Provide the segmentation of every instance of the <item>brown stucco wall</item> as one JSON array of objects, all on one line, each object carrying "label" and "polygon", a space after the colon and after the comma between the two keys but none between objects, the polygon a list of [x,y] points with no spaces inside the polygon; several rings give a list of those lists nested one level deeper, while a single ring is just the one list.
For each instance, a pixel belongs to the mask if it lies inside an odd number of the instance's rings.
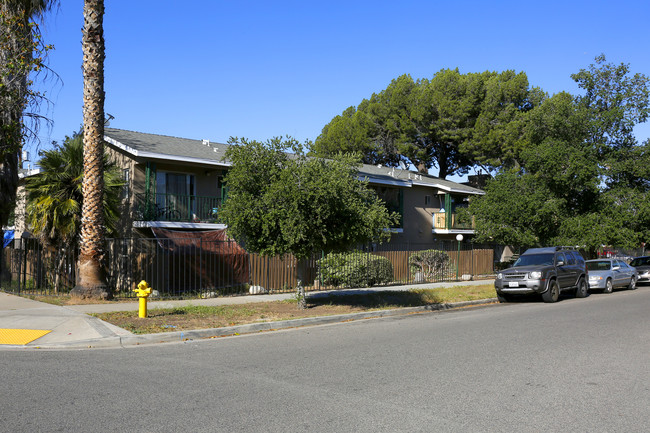
[{"label": "brown stucco wall", "polygon": [[[435,198],[436,189],[418,186],[414,186],[409,188],[403,188],[403,233],[394,233],[391,238],[391,243],[395,244],[404,243],[427,243],[433,241],[432,231],[432,214],[434,210],[439,210],[435,206],[437,202]],[[431,204],[425,205],[425,195],[431,195]]]}]

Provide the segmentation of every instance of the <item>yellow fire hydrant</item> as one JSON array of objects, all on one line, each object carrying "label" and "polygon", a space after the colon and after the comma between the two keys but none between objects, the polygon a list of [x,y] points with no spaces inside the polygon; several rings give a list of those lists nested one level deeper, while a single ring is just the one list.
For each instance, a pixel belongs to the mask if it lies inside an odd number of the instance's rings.
[{"label": "yellow fire hydrant", "polygon": [[142,280],[138,285],[136,289],[132,290],[136,292],[139,299],[139,318],[147,318],[147,298],[151,293],[152,289],[146,281]]}]

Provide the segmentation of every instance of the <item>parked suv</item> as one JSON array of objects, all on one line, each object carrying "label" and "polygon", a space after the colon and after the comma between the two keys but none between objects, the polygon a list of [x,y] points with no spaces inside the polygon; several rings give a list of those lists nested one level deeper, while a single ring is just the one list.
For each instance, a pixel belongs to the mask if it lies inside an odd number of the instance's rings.
[{"label": "parked suv", "polygon": [[544,302],[557,302],[560,292],[572,290],[578,298],[586,297],[588,293],[587,274],[585,260],[577,250],[561,247],[550,247],[548,248],[531,248],[519,257],[512,267],[499,272],[495,281],[495,288],[500,302],[507,302],[512,299],[512,295],[540,293]]}]

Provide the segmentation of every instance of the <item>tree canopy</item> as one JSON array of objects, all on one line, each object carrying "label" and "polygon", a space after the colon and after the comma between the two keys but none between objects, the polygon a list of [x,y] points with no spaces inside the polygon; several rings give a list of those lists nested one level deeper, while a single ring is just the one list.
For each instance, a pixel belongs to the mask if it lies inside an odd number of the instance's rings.
[{"label": "tree canopy", "polygon": [[228,227],[228,233],[250,251],[272,256],[290,253],[300,259],[306,258],[316,252],[342,251],[354,245],[372,240],[382,241],[388,239],[391,234],[385,230],[394,223],[398,216],[389,214],[385,205],[366,184],[357,177],[358,161],[353,157],[341,154],[331,159],[305,157],[296,140],[275,138],[264,143],[242,139],[232,139],[225,158],[233,164],[224,179],[229,194],[219,211],[219,217]]},{"label": "tree canopy", "polygon": [[412,165],[424,173],[435,167],[441,179],[454,174],[464,174],[476,164],[496,165],[513,159],[513,150],[507,149],[516,145],[514,138],[503,144],[503,138],[510,135],[520,116],[540,103],[543,95],[537,88],[530,89],[526,75],[512,71],[461,74],[457,69],[442,69],[430,79],[413,80],[410,75],[403,75],[392,81],[386,89],[364,100],[356,107],[350,107],[324,127],[320,135],[311,147],[310,155],[328,157],[342,151],[359,153],[365,163],[391,166]]},{"label": "tree canopy", "polygon": [[596,58],[596,63],[572,76],[583,93],[576,96],[563,92],[541,100],[540,104],[519,115],[508,136],[502,143],[514,143],[513,164],[496,165],[496,176],[487,184],[485,196],[474,199],[469,208],[476,218],[477,240],[489,240],[525,246],[561,244],[595,248],[601,245],[634,246],[649,239],[650,195],[650,141],[639,144],[633,134],[634,125],[647,120],[649,112],[648,78],[641,74],[631,74],[628,64],[612,65],[601,55]]},{"label": "tree canopy", "polygon": [[[355,245],[373,240],[381,242],[391,237],[388,229],[400,218],[396,213],[390,214],[386,206],[367,185],[357,177],[358,160],[353,156],[338,154],[331,159],[316,157],[309,158],[302,153],[300,144],[293,139],[274,138],[264,143],[233,138],[225,156],[232,164],[224,179],[228,191],[227,198],[218,212],[220,220],[228,225],[228,233],[248,250],[270,256],[292,254],[298,259],[304,259],[317,252],[336,252],[343,251]],[[298,281],[297,292],[300,309],[305,307],[305,295],[302,283],[302,267],[298,265]]]},{"label": "tree canopy", "polygon": [[18,180],[20,155],[24,143],[37,138],[39,122],[43,117],[35,113],[37,105],[43,100],[43,95],[33,89],[31,78],[45,66],[44,60],[47,52],[51,47],[43,43],[37,20],[59,2],[51,0],[2,0],[0,4],[0,231],[7,221],[15,203]]},{"label": "tree canopy", "polygon": [[[27,200],[27,220],[30,230],[47,245],[59,248],[70,246],[74,248],[78,246],[81,227],[81,210],[83,198],[82,189],[83,167],[83,136],[76,132],[72,137],[66,137],[62,145],[56,145],[54,149],[41,152],[41,158],[39,162],[40,172],[34,176],[28,177],[26,182]],[[119,209],[124,182],[119,168],[105,154],[103,176],[106,187],[104,197],[104,217],[108,234],[114,234],[119,215]]]}]

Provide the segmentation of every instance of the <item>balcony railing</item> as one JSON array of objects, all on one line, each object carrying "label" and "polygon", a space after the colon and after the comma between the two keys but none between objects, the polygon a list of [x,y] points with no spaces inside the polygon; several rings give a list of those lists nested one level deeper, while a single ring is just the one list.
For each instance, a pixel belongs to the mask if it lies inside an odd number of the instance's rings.
[{"label": "balcony railing", "polygon": [[140,221],[194,222],[213,223],[217,221],[217,211],[221,204],[221,198],[209,196],[196,196],[172,194],[148,194],[142,193],[136,195],[134,209],[134,219]]},{"label": "balcony railing", "polygon": [[[455,229],[470,230],[474,228],[473,217],[470,221],[465,220],[461,220],[457,214],[453,213],[449,214],[445,212],[438,212],[433,214],[433,229],[446,229],[451,230]],[[449,216],[451,216],[451,221],[449,221]]]}]

